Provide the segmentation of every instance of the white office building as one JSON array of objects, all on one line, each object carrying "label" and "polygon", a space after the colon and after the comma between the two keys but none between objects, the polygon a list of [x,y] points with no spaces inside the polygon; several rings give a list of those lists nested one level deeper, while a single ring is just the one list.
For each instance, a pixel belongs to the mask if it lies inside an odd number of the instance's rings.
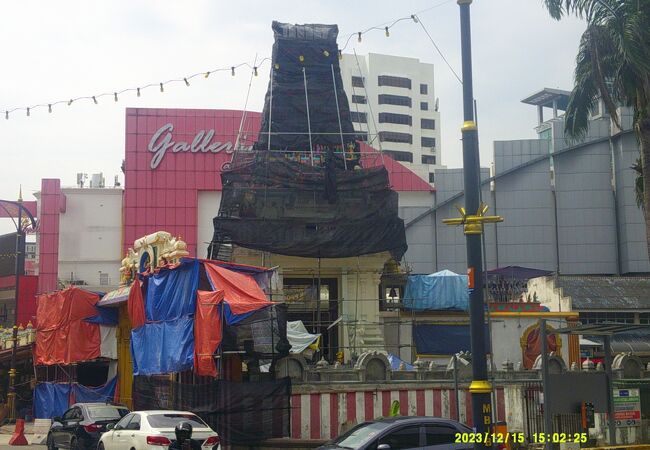
[{"label": "white office building", "polygon": [[370,53],[367,56],[344,54],[340,64],[344,88],[348,97],[354,127],[375,148],[379,148],[429,182],[434,183],[434,170],[440,167],[440,117],[434,92],[434,68],[432,64],[421,63],[418,59]]}]

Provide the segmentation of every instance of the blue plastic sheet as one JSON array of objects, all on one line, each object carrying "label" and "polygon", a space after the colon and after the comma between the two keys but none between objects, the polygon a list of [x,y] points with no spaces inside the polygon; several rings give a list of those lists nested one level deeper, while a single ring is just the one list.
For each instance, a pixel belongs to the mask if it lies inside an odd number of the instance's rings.
[{"label": "blue plastic sheet", "polygon": [[[451,355],[463,351],[471,351],[470,329],[469,325],[444,325],[418,324],[413,326],[413,335],[416,346],[417,353],[421,355]],[[488,328],[486,324],[485,337],[485,351],[490,352]]]},{"label": "blue plastic sheet", "polygon": [[35,418],[48,419],[58,416],[62,416],[64,412],[68,409],[71,390],[71,385],[66,383],[65,384],[53,383],[39,383],[35,386],[33,401]]},{"label": "blue plastic sheet", "polygon": [[225,301],[219,306],[225,309],[223,311],[226,324],[229,325],[234,325],[242,321],[256,313],[258,311],[252,311],[247,313],[239,314],[234,314],[231,310],[230,305]]},{"label": "blue plastic sheet", "polygon": [[447,270],[428,275],[419,275],[409,276],[406,287],[403,301],[405,308],[413,310],[460,310],[467,311],[469,302],[468,281],[467,275],[459,275]]},{"label": "blue plastic sheet", "polygon": [[115,377],[102,386],[96,387],[88,387],[77,384],[74,385],[73,390],[76,403],[98,403],[111,402],[114,400],[117,383],[117,377]]},{"label": "blue plastic sheet", "polygon": [[395,355],[391,353],[389,353],[387,357],[390,364],[392,370],[399,370],[402,363],[404,363],[404,370],[414,370],[414,366],[410,364],[405,362]]},{"label": "blue plastic sheet", "polygon": [[194,325],[193,317],[185,317],[165,322],[149,323],[131,331],[131,349],[133,360],[133,375],[147,375],[162,374],[185,371],[192,368],[194,359]]},{"label": "blue plastic sheet", "polygon": [[119,321],[118,310],[117,308],[109,307],[102,307],[96,306],[97,315],[93,316],[89,318],[85,319],[85,322],[94,323],[102,325],[113,326],[117,326]]},{"label": "blue plastic sheet", "polygon": [[163,270],[159,273],[149,277],[146,297],[145,312],[147,321],[153,322],[177,319],[189,315],[194,314],[196,302],[196,291],[198,286],[199,270],[199,260],[183,260],[180,266],[172,270]]}]

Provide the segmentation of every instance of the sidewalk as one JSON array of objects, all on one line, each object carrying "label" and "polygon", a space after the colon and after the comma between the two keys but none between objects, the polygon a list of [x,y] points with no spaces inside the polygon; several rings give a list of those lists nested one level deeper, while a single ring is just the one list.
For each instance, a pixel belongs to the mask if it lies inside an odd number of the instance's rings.
[{"label": "sidewalk", "polygon": [[[20,448],[27,449],[39,449],[46,448],[46,445],[24,446],[8,446],[8,443],[14,431],[15,425],[11,424],[0,427],[0,449]],[[31,444],[36,437],[32,434],[34,422],[25,422],[25,434],[27,441]]]}]

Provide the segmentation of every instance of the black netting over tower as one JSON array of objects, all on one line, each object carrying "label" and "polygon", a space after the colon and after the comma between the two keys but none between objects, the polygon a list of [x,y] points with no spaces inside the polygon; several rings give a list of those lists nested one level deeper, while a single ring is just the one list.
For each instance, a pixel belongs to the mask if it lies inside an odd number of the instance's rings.
[{"label": "black netting over tower", "polygon": [[243,247],[292,256],[334,258],[355,256],[388,251],[399,261],[407,249],[403,220],[397,216],[398,194],[389,188],[387,169],[380,167],[352,171],[336,168],[313,167],[280,158],[270,160],[267,155],[260,154],[258,160],[222,173],[223,189],[219,216],[214,219],[215,234],[211,247],[211,258],[217,258],[219,247],[227,236],[229,242]]},{"label": "black netting over tower", "polygon": [[219,214],[214,220],[214,235],[208,251],[209,258],[229,260],[234,245],[284,255],[319,258],[341,258],[390,251],[396,260],[400,261],[407,248],[403,221],[399,218],[397,193],[391,190],[386,167],[362,168],[363,163],[380,154],[361,155],[350,117],[349,107],[341,78],[336,40],[338,30],[335,25],[291,25],[272,22],[275,37],[270,84],[266,97],[258,141],[251,152],[236,151],[229,169],[222,173],[222,196]]},{"label": "black netting over tower", "polygon": [[271,77],[265,100],[259,137],[255,148],[259,150],[286,150],[292,153],[301,151],[309,153],[311,147],[317,163],[321,162],[321,156],[329,148],[340,156],[342,144],[349,156],[351,152],[358,152],[347,97],[343,88],[339,64],[337,43],[338,27],[334,25],[294,25],[272,22],[275,40],[272,55]]}]

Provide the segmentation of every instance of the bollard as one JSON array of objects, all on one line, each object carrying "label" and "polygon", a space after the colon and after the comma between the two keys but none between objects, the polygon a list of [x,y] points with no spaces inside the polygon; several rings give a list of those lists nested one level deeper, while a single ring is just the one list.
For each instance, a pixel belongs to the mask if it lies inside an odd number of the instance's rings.
[{"label": "bollard", "polygon": [[29,444],[25,436],[25,423],[24,419],[17,419],[16,421],[14,433],[13,434],[9,441],[9,446],[25,446]]}]

